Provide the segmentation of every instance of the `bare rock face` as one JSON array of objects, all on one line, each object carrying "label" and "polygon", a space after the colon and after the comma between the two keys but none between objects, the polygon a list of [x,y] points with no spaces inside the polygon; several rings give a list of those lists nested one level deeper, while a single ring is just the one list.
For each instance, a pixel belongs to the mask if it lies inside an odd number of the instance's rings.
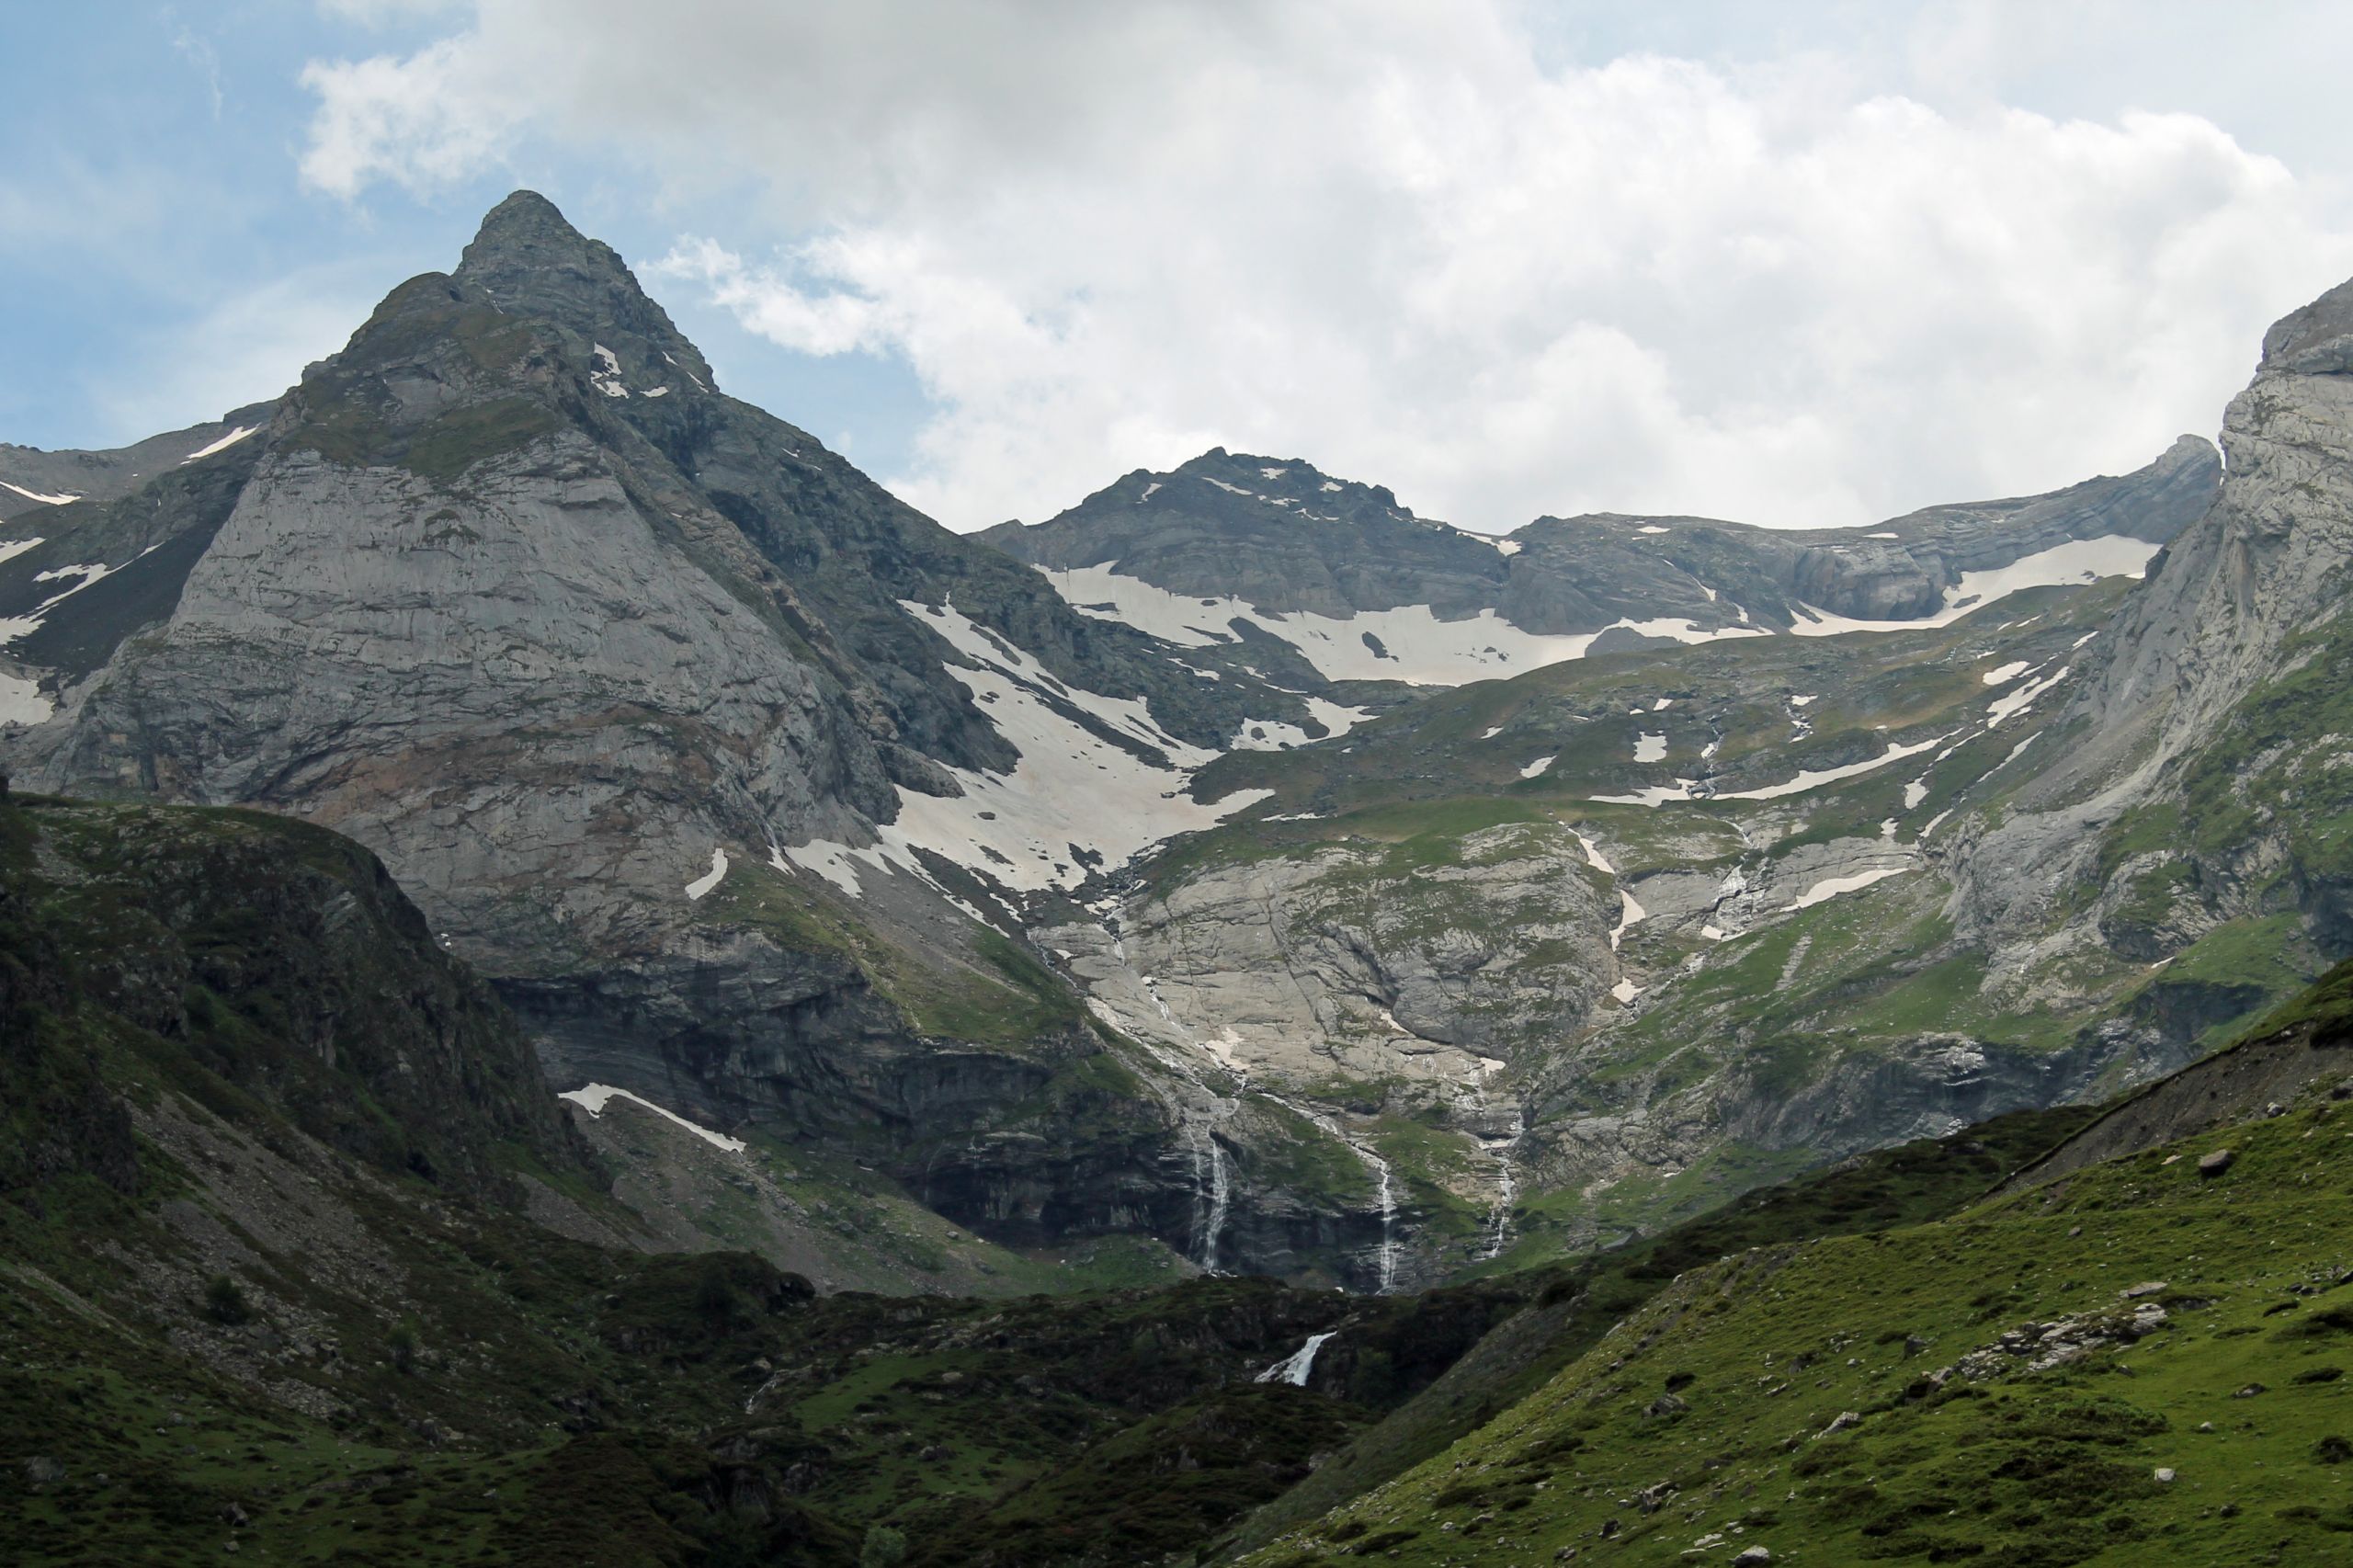
[{"label": "bare rock face", "polygon": [[2094,703],[2109,711],[2163,705],[2162,744],[2170,753],[2209,737],[2230,706],[2277,668],[2287,643],[2340,612],[2353,554],[2353,281],[2285,317],[2268,331],[2255,380],[2228,405],[2222,437],[2228,472],[2212,509],[2174,545],[2118,635]]},{"label": "bare rock face", "polygon": [[2339,700],[2353,665],[2353,630],[2343,619],[2353,553],[2353,285],[2344,285],[2279,322],[2267,335],[2256,379],[2227,408],[2222,437],[2229,465],[2213,506],[2165,549],[2112,627],[2079,653],[2071,744],[2044,762],[2034,785],[1999,825],[1968,830],[1952,915],[1962,930],[2017,949],[2060,941],[2158,963],[2224,924],[2292,912],[2323,959],[2353,949],[2353,864],[2317,826],[2353,800],[2345,753],[2353,721]]},{"label": "bare rock face", "polygon": [[1308,1091],[1338,1080],[1413,1082],[1426,1097],[1481,1099],[1486,1079],[1534,1045],[1566,1040],[1590,1022],[1618,977],[1609,936],[1618,901],[1598,884],[1574,835],[1554,827],[1514,824],[1467,837],[1459,862],[1426,865],[1376,850],[1326,849],[1310,857],[1211,869],[1122,903],[1111,931],[1072,926],[1040,933],[1047,944],[1073,949],[1072,969],[1136,1034],[1199,1042],[1249,1076]]}]

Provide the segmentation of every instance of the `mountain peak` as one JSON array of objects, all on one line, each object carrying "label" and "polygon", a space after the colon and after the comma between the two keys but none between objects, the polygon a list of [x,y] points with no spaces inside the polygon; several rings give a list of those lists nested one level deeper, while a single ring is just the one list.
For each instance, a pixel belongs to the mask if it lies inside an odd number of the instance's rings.
[{"label": "mountain peak", "polygon": [[485,216],[451,278],[478,291],[499,310],[555,319],[597,342],[633,335],[645,340],[707,387],[712,377],[707,362],[641,287],[618,251],[575,229],[551,201],[536,191],[519,188],[498,203]]}]

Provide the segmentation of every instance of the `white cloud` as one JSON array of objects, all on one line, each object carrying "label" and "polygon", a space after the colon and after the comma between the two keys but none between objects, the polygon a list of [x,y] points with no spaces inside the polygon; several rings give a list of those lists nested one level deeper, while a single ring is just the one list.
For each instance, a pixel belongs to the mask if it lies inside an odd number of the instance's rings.
[{"label": "white cloud", "polygon": [[[772,222],[809,236],[786,255],[745,256],[727,234],[685,237],[656,271],[708,290],[751,330],[801,353],[902,355],[934,401],[909,471],[883,478],[953,527],[1047,514],[1131,466],[1171,464],[1212,443],[1292,456],[1393,487],[1417,508],[1483,528],[1585,508],[1703,512],[1780,524],[1859,522],[1931,502],[2047,487],[2144,462],[2183,429],[2211,430],[2268,320],[2353,269],[2353,246],[2290,171],[2194,116],[2129,112],[2067,121],[1952,95],[1898,97],[1869,62],[1816,51],[1757,68],[1633,54],[1592,66],[1548,64],[1508,4],[1158,3],[801,6],[480,0],[465,28],[412,56],[312,67],[319,100],[304,176],[347,197],[383,179],[427,189],[538,142],[627,164],[676,193],[755,182]],[[1993,26],[1961,6],[1951,72],[1983,79]]]},{"label": "white cloud", "polygon": [[211,418],[247,403],[274,396],[294,384],[305,364],[339,350],[383,290],[377,267],[356,262],[330,267],[306,269],[226,297],[165,344],[158,344],[153,372],[134,381],[111,384],[95,392],[108,427],[129,439]]}]

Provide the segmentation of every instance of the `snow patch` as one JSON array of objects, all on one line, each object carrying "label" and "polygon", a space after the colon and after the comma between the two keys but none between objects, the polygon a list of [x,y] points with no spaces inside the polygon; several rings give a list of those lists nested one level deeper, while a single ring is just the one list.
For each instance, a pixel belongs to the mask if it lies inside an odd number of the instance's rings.
[{"label": "snow patch", "polygon": [[[1231,751],[1268,751],[1289,749],[1312,744],[1319,737],[1310,736],[1303,726],[1278,721],[1245,720],[1226,745]],[[1318,697],[1304,699],[1312,717],[1327,730],[1323,739],[1334,739],[1349,732],[1355,725],[1372,716],[1370,709],[1344,706]],[[1195,671],[1217,678],[1215,672]]]},{"label": "snow patch", "polygon": [[0,488],[5,488],[27,499],[44,505],[53,506],[68,504],[81,498],[79,494],[71,493],[42,494],[6,482],[0,482]]},{"label": "snow patch", "polygon": [[730,1153],[741,1153],[746,1146],[744,1141],[700,1126],[628,1090],[604,1084],[589,1084],[578,1089],[559,1094],[558,1098],[581,1105],[592,1118],[600,1118],[608,1103],[617,1098],[631,1102],[680,1127],[716,1147]]},{"label": "snow patch", "polygon": [[2004,685],[2018,678],[2033,667],[2030,662],[2021,660],[2012,662],[1987,672],[1982,677],[1983,683],[1988,687]]},{"label": "snow patch", "polygon": [[601,369],[591,371],[590,382],[608,398],[627,398],[630,394],[626,387],[620,384],[621,369],[617,355],[604,345],[593,345],[592,352],[600,363]]},{"label": "snow patch", "polygon": [[37,683],[31,679],[0,673],[0,725],[34,725],[45,722],[54,710],[51,704],[40,691]]},{"label": "snow patch", "polygon": [[1988,726],[1997,726],[2026,711],[2036,699],[2071,674],[2071,666],[2063,665],[2056,673],[2040,681],[2031,681],[1988,704]]},{"label": "snow patch", "polygon": [[213,455],[231,447],[258,432],[261,426],[237,427],[212,442],[190,453],[180,460],[183,466]]},{"label": "snow patch", "polygon": [[1519,776],[1524,779],[1532,779],[1541,775],[1549,769],[1557,754],[1549,754],[1533,760],[1519,769]]},{"label": "snow patch", "polygon": [[1802,910],[1824,903],[1843,893],[1853,892],[1911,869],[1908,865],[1873,869],[1846,876],[1824,879],[1813,883],[1807,892],[1787,906],[1790,911]]},{"label": "snow patch", "polygon": [[1656,763],[1665,759],[1667,749],[1667,736],[1664,733],[1643,733],[1638,734],[1633,754],[1633,760],[1638,764]]},{"label": "snow patch", "polygon": [[[1181,646],[1205,647],[1235,642],[1228,625],[1238,619],[1290,642],[1328,680],[1392,680],[1424,686],[1450,686],[1518,673],[1584,656],[1601,633],[1537,634],[1525,631],[1489,608],[1460,620],[1439,620],[1427,606],[1412,605],[1336,618],[1304,612],[1261,612],[1242,598],[1176,594],[1117,571],[1112,563],[1065,569],[1038,568],[1074,608],[1095,619],[1121,622]],[[1642,621],[1622,619],[1611,627],[1688,643],[1768,633],[1754,627],[1705,629],[1682,617]]]},{"label": "snow patch", "polygon": [[1949,734],[1906,745],[1893,744],[1878,757],[1829,769],[1802,771],[1789,781],[1751,790],[1724,792],[1720,798],[1741,800],[1772,800],[1813,790],[1833,782],[1874,771],[1904,757],[1916,755],[1952,738]]},{"label": "snow patch", "polygon": [[703,876],[687,884],[685,889],[686,896],[691,901],[699,901],[716,888],[727,874],[729,858],[724,849],[715,847],[712,852],[710,870]]},{"label": "snow patch", "polygon": [[1591,797],[1596,803],[1622,803],[1654,808],[1671,801],[1688,801],[1693,800],[1697,780],[1677,778],[1672,785],[1648,787],[1629,794]]}]

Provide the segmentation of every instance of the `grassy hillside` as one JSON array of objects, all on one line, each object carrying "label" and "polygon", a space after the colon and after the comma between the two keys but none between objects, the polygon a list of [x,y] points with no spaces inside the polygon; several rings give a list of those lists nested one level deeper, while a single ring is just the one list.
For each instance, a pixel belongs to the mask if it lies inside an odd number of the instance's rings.
[{"label": "grassy hillside", "polygon": [[2343,1562],[2353,1537],[2353,1412],[2344,1380],[2353,1355],[2353,1245],[2345,1228],[2353,1167],[2338,1152],[2353,1132],[2346,986],[2335,985],[2289,1015],[2315,1063],[2300,1095],[1927,1222],[1745,1248],[1688,1268],[1533,1394],[1404,1475],[1265,1549],[1252,1562],[1290,1566],[1365,1557],[1425,1563],[1722,1561],[1761,1546],[1775,1562],[1974,1562],[1991,1564]]}]

